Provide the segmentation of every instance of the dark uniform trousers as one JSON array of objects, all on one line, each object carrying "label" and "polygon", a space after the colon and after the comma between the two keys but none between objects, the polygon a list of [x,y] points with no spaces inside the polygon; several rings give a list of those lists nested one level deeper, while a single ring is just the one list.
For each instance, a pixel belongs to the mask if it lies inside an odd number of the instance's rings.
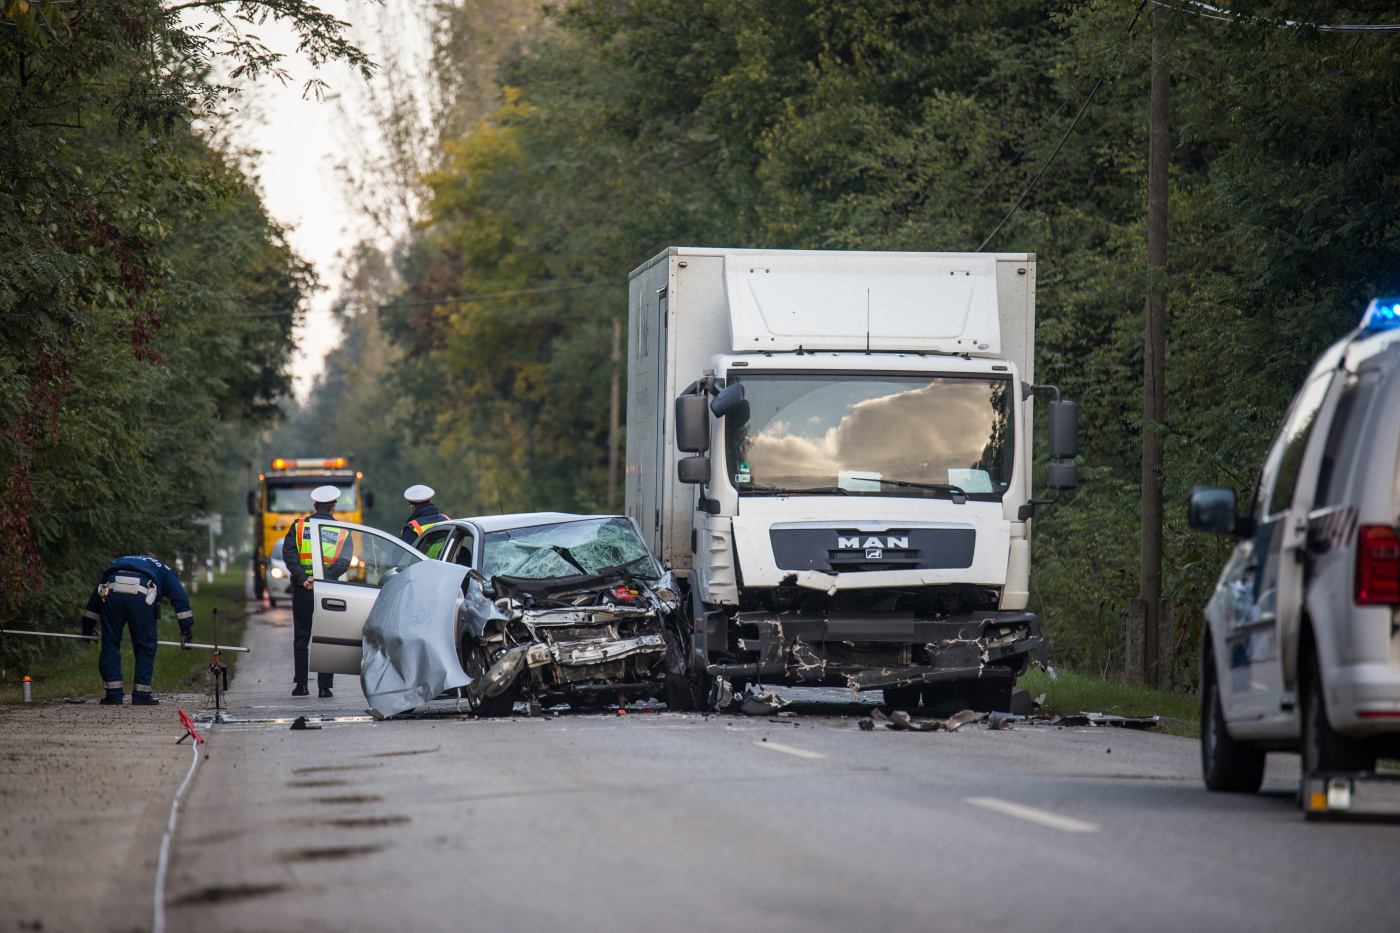
[{"label": "dark uniform trousers", "polygon": [[100,676],[109,690],[122,688],[123,675],[120,649],[123,628],[129,628],[134,656],[134,683],[138,691],[149,692],[152,683],[154,662],[157,649],[157,606],[146,604],[144,595],[112,592],[103,601],[99,611],[102,637],[98,663]]},{"label": "dark uniform trousers", "polygon": [[[294,654],[295,684],[306,685],[308,681],[309,661],[309,649],[311,641],[314,600],[313,591],[294,585],[292,589],[292,606],[294,630]],[[317,683],[319,688],[332,688],[334,677],[333,673],[317,672]]]}]

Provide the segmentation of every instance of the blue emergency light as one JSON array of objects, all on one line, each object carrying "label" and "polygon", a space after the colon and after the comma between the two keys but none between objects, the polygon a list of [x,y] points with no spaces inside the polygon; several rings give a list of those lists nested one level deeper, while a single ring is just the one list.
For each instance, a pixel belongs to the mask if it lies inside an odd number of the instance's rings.
[{"label": "blue emergency light", "polygon": [[1371,301],[1361,321],[1360,328],[1363,332],[1383,331],[1400,327],[1400,298],[1376,298]]}]

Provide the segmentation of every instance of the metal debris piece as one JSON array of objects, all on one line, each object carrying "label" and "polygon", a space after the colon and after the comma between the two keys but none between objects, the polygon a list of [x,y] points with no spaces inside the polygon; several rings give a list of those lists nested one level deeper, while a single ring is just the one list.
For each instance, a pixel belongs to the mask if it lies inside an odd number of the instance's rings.
[{"label": "metal debris piece", "polygon": [[297,717],[290,727],[291,730],[299,731],[304,730],[318,730],[322,728],[320,725],[308,725],[305,715]]},{"label": "metal debris piece", "polygon": [[761,693],[744,693],[740,699],[740,711],[746,715],[755,716],[772,715],[789,703],[782,698],[774,691],[770,689]]},{"label": "metal debris piece", "polygon": [[871,717],[867,716],[862,718],[858,721],[858,726],[861,731],[873,731],[874,727],[874,723]]}]

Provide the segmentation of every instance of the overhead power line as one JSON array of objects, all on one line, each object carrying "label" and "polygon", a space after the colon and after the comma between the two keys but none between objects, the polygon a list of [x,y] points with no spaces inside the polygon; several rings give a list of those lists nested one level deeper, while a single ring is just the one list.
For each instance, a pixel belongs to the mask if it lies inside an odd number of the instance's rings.
[{"label": "overhead power line", "polygon": [[1246,14],[1240,14],[1196,0],[1154,0],[1155,5],[1176,8],[1184,12],[1193,12],[1204,17],[1223,21],[1267,25],[1283,28],[1311,28],[1323,33],[1340,34],[1400,34],[1400,24],[1358,24],[1354,25],[1309,23],[1300,21],[1278,20]]}]

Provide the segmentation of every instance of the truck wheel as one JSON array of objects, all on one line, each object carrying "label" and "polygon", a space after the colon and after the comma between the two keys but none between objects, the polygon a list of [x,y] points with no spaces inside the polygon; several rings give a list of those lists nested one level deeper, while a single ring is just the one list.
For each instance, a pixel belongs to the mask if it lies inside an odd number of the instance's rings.
[{"label": "truck wheel", "polygon": [[1208,652],[1204,657],[1202,668],[1201,757],[1204,782],[1208,790],[1223,792],[1256,793],[1261,785],[1265,766],[1265,752],[1252,744],[1234,740],[1227,731],[1213,656]]},{"label": "truck wheel", "polygon": [[1377,756],[1368,743],[1349,738],[1334,730],[1327,718],[1320,666],[1316,653],[1310,653],[1307,658],[1302,687],[1302,770],[1304,780],[1316,773],[1333,771],[1351,772],[1375,770]]},{"label": "truck wheel", "polygon": [[698,695],[700,691],[697,685],[692,683],[692,677],[688,674],[681,674],[672,672],[666,675],[665,684],[665,703],[669,709],[677,711],[695,711],[702,708]]},{"label": "truck wheel", "polygon": [[946,682],[926,685],[922,687],[922,700],[927,712],[935,715],[948,716],[973,707],[973,687],[966,683]]},{"label": "truck wheel", "polygon": [[899,687],[887,687],[883,689],[884,705],[891,710],[913,711],[917,709],[920,696],[920,686],[901,686]]}]

